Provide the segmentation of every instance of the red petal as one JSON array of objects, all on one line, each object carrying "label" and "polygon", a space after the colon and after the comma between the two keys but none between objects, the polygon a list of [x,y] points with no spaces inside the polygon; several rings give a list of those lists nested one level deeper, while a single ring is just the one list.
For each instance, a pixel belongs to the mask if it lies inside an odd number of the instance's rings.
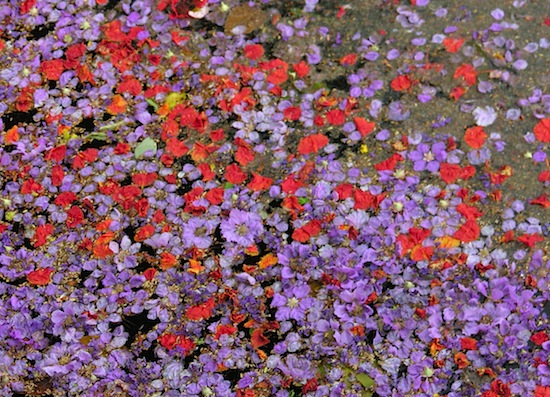
[{"label": "red petal", "polygon": [[546,143],[550,142],[550,118],[546,118],[541,120],[540,120],[534,128],[533,131],[537,140],[541,142]]},{"label": "red petal", "polygon": [[264,53],[264,49],[262,45],[260,44],[249,44],[251,45],[246,45],[244,48],[244,53],[247,58],[252,60],[256,60],[260,58]]},{"label": "red petal", "polygon": [[363,118],[359,117],[355,117],[353,120],[357,129],[361,134],[364,137],[369,134],[373,131],[376,125],[374,122],[369,122]]},{"label": "red petal", "polygon": [[298,146],[298,152],[303,155],[305,154],[316,153],[322,148],[327,145],[329,141],[327,137],[320,133],[308,136],[301,139]]},{"label": "red petal", "polygon": [[447,184],[451,184],[452,183],[458,179],[461,171],[461,167],[455,164],[443,163],[440,166],[440,171],[439,169],[441,179],[447,183]]},{"label": "red petal", "polygon": [[482,126],[477,126],[466,129],[464,138],[466,143],[471,147],[475,149],[481,148],[485,142],[487,135],[484,130]]},{"label": "red petal", "polygon": [[463,242],[470,242],[474,241],[478,238],[480,234],[480,230],[479,226],[475,220],[468,220],[454,233],[453,237],[462,241]]},{"label": "red petal", "polygon": [[406,90],[411,87],[411,82],[410,78],[406,75],[400,75],[395,78],[394,78],[390,84],[391,88],[396,91],[402,91]]},{"label": "red petal", "polygon": [[51,280],[51,276],[54,272],[54,268],[41,268],[43,269],[38,269],[30,272],[27,276],[27,280],[30,284],[35,285],[43,286],[48,284]]}]

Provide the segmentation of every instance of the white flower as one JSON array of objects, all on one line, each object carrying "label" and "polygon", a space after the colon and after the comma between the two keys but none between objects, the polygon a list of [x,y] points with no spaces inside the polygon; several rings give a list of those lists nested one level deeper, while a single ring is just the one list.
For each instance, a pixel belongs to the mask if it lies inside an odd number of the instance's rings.
[{"label": "white flower", "polygon": [[495,109],[489,106],[484,107],[486,108],[476,107],[473,111],[473,115],[475,119],[476,124],[479,126],[485,127],[493,124],[497,117],[497,114]]}]

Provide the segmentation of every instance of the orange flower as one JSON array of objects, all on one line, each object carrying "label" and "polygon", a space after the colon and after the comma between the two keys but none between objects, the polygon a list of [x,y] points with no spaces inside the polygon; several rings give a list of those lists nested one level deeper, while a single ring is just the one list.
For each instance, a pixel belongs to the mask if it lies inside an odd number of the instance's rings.
[{"label": "orange flower", "polygon": [[120,114],[126,111],[127,109],[127,103],[122,96],[117,94],[118,95],[114,95],[111,103],[107,108],[107,112],[110,114],[115,115]]},{"label": "orange flower", "polygon": [[271,253],[265,254],[259,262],[259,265],[260,269],[264,269],[277,263],[278,262],[277,258],[274,254]]},{"label": "orange flower", "polygon": [[470,362],[466,356],[463,352],[459,352],[454,355],[454,361],[456,365],[457,365],[459,369],[463,369],[469,366]]},{"label": "orange flower", "polygon": [[7,131],[4,140],[5,138],[5,143],[9,145],[19,141],[19,137],[18,128],[17,126],[14,126]]},{"label": "orange flower", "polygon": [[160,265],[162,270],[166,270],[176,265],[176,258],[173,254],[166,252],[164,252],[160,254],[161,259],[160,260]]}]

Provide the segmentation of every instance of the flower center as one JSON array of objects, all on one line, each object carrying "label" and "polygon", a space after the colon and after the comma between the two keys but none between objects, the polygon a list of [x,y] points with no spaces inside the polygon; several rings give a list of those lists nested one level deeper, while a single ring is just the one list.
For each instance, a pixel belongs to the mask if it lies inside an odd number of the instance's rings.
[{"label": "flower center", "polygon": [[299,300],[297,298],[293,297],[289,299],[288,298],[287,306],[291,308],[298,306],[299,302]]},{"label": "flower center", "polygon": [[248,232],[248,227],[244,224],[237,227],[237,234],[240,234],[238,235],[243,236],[247,234]]},{"label": "flower center", "polygon": [[431,151],[431,149],[429,152],[424,155],[424,160],[428,162],[432,161],[436,158],[435,157]]},{"label": "flower center", "polygon": [[205,235],[207,231],[207,228],[205,226],[201,226],[195,230],[195,236],[200,237]]}]

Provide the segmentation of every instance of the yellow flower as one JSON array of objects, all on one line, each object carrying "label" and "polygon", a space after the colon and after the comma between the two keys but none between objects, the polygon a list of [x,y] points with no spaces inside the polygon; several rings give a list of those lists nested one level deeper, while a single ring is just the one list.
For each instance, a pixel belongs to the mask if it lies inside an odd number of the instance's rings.
[{"label": "yellow flower", "polygon": [[368,146],[366,144],[362,144],[359,149],[360,153],[365,154],[367,154],[369,151]]}]

